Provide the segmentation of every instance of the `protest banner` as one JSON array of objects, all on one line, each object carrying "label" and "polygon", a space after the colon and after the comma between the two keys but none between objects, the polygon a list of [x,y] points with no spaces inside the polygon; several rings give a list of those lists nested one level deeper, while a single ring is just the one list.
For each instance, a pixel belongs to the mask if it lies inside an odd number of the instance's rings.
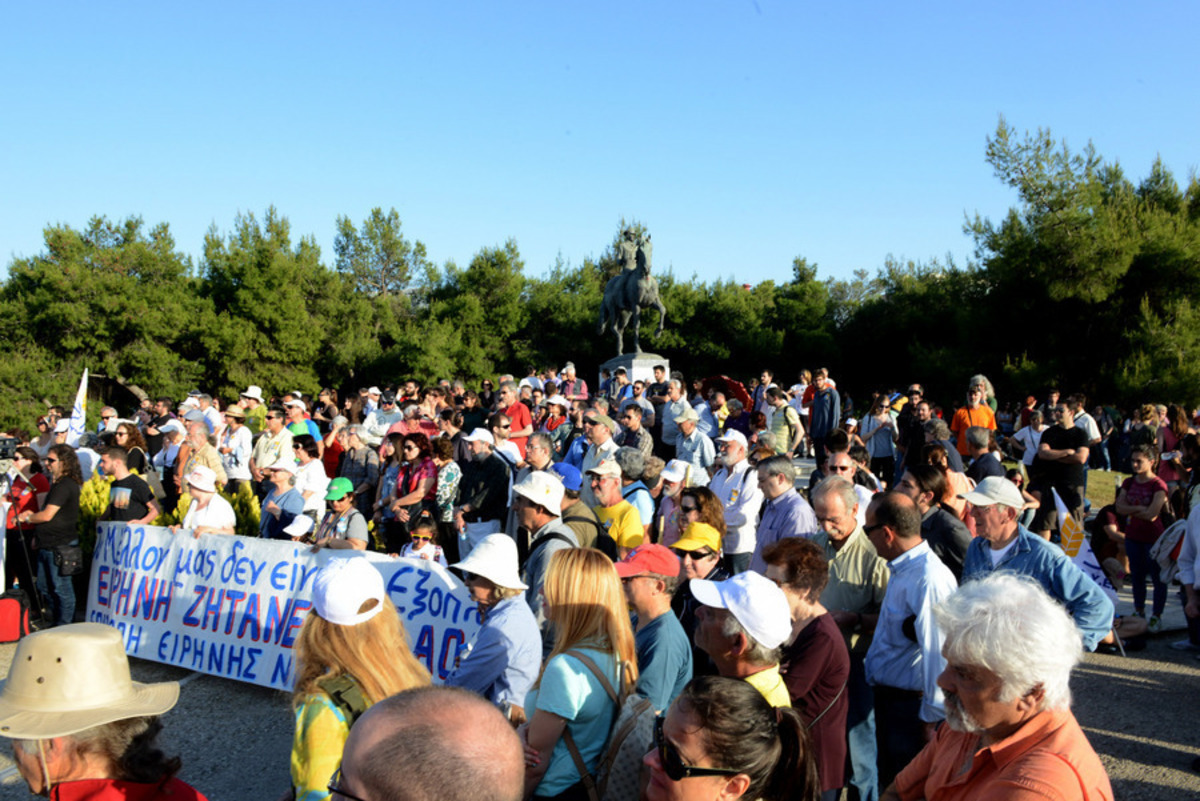
[{"label": "protest banner", "polygon": [[1059,523],[1060,543],[1067,556],[1104,591],[1116,605],[1118,599],[1117,592],[1096,557],[1081,522],[1071,515],[1064,502],[1056,489],[1052,488]]},{"label": "protest banner", "polygon": [[323,549],[315,553],[304,543],[205,534],[196,539],[186,530],[176,534],[162,527],[107,522],[98,524],[87,602],[87,620],[114,626],[122,631],[128,655],[290,692],[293,682],[293,645],[311,605],[312,582],[319,568],[331,559],[366,558],[383,574],[385,586],[404,623],[413,652],[439,683],[452,671],[460,648],[473,641],[480,625],[478,610],[464,585],[439,565],[425,560],[401,559],[357,551]]}]

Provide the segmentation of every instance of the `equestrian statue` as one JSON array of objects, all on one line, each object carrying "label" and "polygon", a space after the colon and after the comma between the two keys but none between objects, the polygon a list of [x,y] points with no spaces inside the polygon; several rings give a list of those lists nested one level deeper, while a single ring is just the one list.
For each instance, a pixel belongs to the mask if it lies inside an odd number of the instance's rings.
[{"label": "equestrian statue", "polygon": [[619,246],[619,254],[622,264],[621,272],[608,281],[604,293],[598,329],[600,335],[610,328],[616,335],[618,347],[617,356],[624,354],[624,331],[632,323],[634,354],[642,354],[639,340],[641,308],[657,308],[660,318],[655,336],[661,335],[665,321],[666,310],[660,298],[657,281],[651,274],[652,245],[649,234],[639,235],[630,227],[623,231]]}]

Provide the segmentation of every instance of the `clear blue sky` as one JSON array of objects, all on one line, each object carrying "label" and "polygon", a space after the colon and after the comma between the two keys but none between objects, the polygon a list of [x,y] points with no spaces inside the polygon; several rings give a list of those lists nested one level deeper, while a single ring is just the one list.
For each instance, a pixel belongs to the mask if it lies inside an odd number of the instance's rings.
[{"label": "clear blue sky", "polygon": [[604,251],[623,216],[645,222],[654,238],[655,268],[704,279],[787,280],[797,254],[819,264],[821,277],[849,277],[857,267],[874,271],[886,258],[971,257],[972,243],[962,232],[964,213],[1000,217],[1015,199],[984,163],[985,141],[1002,113],[1018,131],[1047,127],[1077,150],[1089,141],[1139,181],[1159,153],[1182,185],[1199,162],[1200,111],[1193,59],[1200,3],[834,3],[729,0],[725,2],[505,3],[5,3],[0,48],[0,261],[40,252],[44,225],[60,222],[80,228],[95,214],[170,223],[180,249],[198,258],[209,225],[228,232],[239,210],[259,214],[272,203],[291,221],[293,236],[314,235],[330,265],[336,216],[359,221],[375,206],[398,209],[407,237],[423,240],[433,261],[466,264],[477,250],[515,237],[530,275],[541,275],[560,255],[573,265]]}]

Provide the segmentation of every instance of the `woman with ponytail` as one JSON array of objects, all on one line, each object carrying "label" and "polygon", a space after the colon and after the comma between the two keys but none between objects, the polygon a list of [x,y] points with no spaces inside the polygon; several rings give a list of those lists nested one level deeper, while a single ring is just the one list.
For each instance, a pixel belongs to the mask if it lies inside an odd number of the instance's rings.
[{"label": "woman with ponytail", "polygon": [[647,801],[697,801],[751,799],[766,801],[816,801],[821,798],[817,769],[804,724],[798,712],[791,708],[773,708],[753,686],[742,680],[707,675],[690,681],[668,712],[656,720],[655,747],[642,759],[650,774],[644,796]]}]

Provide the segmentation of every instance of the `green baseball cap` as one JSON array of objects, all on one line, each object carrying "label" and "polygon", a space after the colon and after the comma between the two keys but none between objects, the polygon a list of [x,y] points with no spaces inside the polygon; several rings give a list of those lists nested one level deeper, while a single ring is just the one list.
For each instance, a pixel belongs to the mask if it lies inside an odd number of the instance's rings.
[{"label": "green baseball cap", "polygon": [[339,477],[332,480],[329,484],[325,500],[330,501],[339,500],[343,498],[348,494],[353,493],[354,489],[352,482],[347,478],[343,477]]}]

